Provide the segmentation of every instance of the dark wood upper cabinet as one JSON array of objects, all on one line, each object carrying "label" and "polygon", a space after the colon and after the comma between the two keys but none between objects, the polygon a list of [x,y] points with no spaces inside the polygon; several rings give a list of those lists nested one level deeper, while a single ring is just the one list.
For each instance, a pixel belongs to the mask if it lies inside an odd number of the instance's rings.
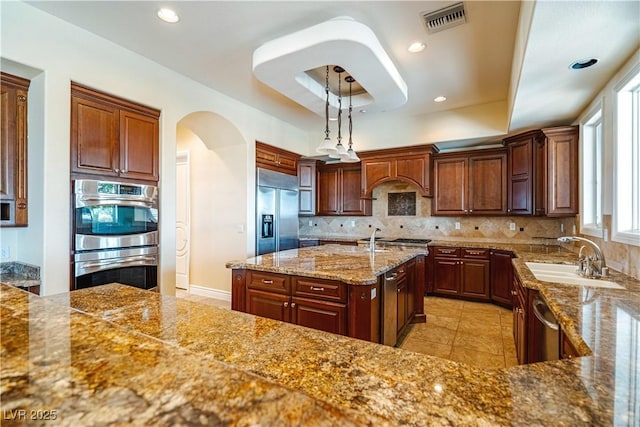
[{"label": "dark wood upper cabinet", "polygon": [[316,160],[299,160],[297,163],[297,171],[299,191],[299,215],[304,216],[304,215],[311,216],[316,214]]},{"label": "dark wood upper cabinet", "polygon": [[159,111],[136,103],[72,83],[71,88],[71,171],[74,178],[86,175],[98,175],[102,177],[158,182],[159,178]]},{"label": "dark wood upper cabinet", "polygon": [[366,216],[371,215],[372,207],[372,201],[360,198],[361,168],[359,164],[331,164],[329,165],[319,165],[317,171],[317,195],[316,199],[317,203],[317,215],[326,216]]},{"label": "dark wood upper cabinet", "polygon": [[432,215],[504,215],[507,211],[507,152],[503,149],[472,153],[461,153],[437,155],[434,160],[434,197],[432,201]]},{"label": "dark wood upper cabinet", "polygon": [[27,112],[29,80],[8,74],[0,72],[0,97],[1,101],[0,110],[0,154],[0,226],[7,227],[28,226],[27,173]]},{"label": "dark wood upper cabinet", "polygon": [[578,214],[578,143],[579,131],[577,126],[564,126],[530,131],[507,138],[504,141],[509,151],[508,175],[508,214],[519,215],[572,216]]},{"label": "dark wood upper cabinet", "polygon": [[438,150],[432,146],[420,146],[395,149],[378,150],[358,153],[362,160],[362,197],[371,197],[373,188],[382,183],[389,181],[401,181],[411,184],[417,188],[422,196],[428,197],[432,196],[432,154]]},{"label": "dark wood upper cabinet", "polygon": [[295,153],[257,141],[256,142],[256,167],[262,168],[291,175],[296,175],[298,171],[297,168],[297,163],[301,156]]}]

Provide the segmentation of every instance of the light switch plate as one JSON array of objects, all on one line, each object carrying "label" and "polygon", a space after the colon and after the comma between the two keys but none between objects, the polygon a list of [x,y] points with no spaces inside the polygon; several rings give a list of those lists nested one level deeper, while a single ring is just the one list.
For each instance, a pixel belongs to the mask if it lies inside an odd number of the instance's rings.
[{"label": "light switch plate", "polygon": [[515,231],[516,229],[516,223],[512,222],[509,225],[510,232],[511,231]]},{"label": "light switch plate", "polygon": [[455,222],[455,229],[458,230],[461,228],[460,223],[461,222]]}]

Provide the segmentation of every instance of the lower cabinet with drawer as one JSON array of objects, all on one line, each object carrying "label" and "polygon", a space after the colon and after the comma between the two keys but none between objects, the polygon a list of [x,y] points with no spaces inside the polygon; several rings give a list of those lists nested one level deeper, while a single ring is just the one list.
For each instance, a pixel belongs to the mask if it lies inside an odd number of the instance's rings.
[{"label": "lower cabinet with drawer", "polygon": [[434,247],[433,252],[433,294],[447,296],[459,296],[477,300],[490,301],[490,251],[486,249],[443,247]]},{"label": "lower cabinet with drawer", "polygon": [[246,312],[260,316],[296,324],[307,327],[343,335],[347,335],[347,294],[346,285],[340,282],[264,272],[248,271],[246,281]]}]

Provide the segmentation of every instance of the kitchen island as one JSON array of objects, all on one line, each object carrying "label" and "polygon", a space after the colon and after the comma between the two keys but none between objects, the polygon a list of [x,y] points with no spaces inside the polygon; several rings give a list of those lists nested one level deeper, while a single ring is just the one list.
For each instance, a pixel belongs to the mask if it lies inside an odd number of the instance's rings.
[{"label": "kitchen island", "polygon": [[612,279],[626,287],[620,290],[599,289],[585,300],[585,289],[537,281],[525,266],[524,261],[551,262],[574,261],[575,253],[542,246],[504,245],[500,248],[516,251],[515,271],[525,286],[539,290],[583,357],[491,370],[476,369],[463,364],[268,319],[115,284],[42,298],[5,286],[0,286],[2,341],[2,410],[7,411],[56,410],[57,425],[218,423],[280,425],[638,425],[638,362],[640,303],[640,282],[612,271]]},{"label": "kitchen island", "polygon": [[232,268],[232,309],[330,332],[394,346],[397,339],[411,322],[425,322],[423,302],[424,288],[424,258],[428,253],[427,247],[407,247],[401,246],[371,249],[364,247],[328,244],[320,246],[295,249],[261,255],[242,261],[227,263],[227,268]]}]

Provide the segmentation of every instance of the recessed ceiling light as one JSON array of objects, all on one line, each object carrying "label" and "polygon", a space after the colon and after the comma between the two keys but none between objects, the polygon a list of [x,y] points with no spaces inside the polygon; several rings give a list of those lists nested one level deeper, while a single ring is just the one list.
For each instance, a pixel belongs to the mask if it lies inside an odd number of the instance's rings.
[{"label": "recessed ceiling light", "polygon": [[433,99],[435,100],[433,101],[437,102],[441,102],[446,101],[447,98],[443,96],[439,96]]},{"label": "recessed ceiling light", "polygon": [[416,53],[420,52],[424,50],[426,46],[424,43],[420,42],[414,42],[408,47],[408,51],[412,53]]},{"label": "recessed ceiling light", "polygon": [[367,110],[365,109],[360,109],[359,112],[362,113],[367,113]]},{"label": "recessed ceiling light", "polygon": [[594,65],[598,62],[598,59],[594,58],[588,58],[590,59],[586,59],[575,62],[570,65],[570,68],[576,70],[590,67]]},{"label": "recessed ceiling light", "polygon": [[158,10],[157,15],[160,19],[168,23],[174,23],[178,22],[180,18],[179,17],[176,13],[176,12],[170,9],[166,8],[161,8],[163,9]]}]

